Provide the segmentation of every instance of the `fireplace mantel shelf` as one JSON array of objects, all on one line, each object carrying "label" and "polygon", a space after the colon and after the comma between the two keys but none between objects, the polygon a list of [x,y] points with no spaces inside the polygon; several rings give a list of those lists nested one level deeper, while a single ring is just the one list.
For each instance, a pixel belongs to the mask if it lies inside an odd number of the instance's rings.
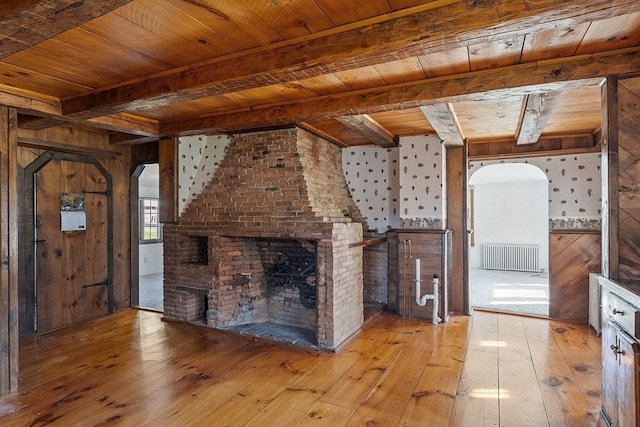
[{"label": "fireplace mantel shelf", "polygon": [[353,243],[349,245],[350,248],[355,247],[361,246],[365,247],[367,246],[381,244],[387,241],[387,237],[377,237],[375,238],[366,238],[359,242]]}]

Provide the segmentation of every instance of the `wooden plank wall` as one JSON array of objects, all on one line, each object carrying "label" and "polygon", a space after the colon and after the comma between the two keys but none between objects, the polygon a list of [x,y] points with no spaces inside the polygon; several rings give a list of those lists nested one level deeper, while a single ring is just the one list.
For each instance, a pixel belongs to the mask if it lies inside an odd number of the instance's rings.
[{"label": "wooden plank wall", "polygon": [[446,181],[446,194],[447,202],[446,211],[447,229],[452,230],[452,238],[451,263],[452,271],[449,290],[449,308],[452,312],[470,314],[469,291],[468,256],[467,211],[467,199],[468,177],[467,166],[468,162],[467,149],[467,143],[463,146],[451,146],[446,149],[447,174]]},{"label": "wooden plank wall", "polygon": [[556,320],[568,321],[588,324],[589,296],[589,273],[600,272],[601,262],[601,241],[599,232],[577,232],[567,231],[550,233],[549,246],[550,255],[549,276],[549,317]]},{"label": "wooden plank wall", "polygon": [[18,386],[18,297],[18,238],[17,167],[16,163],[17,149],[17,110],[0,106],[0,250],[2,266],[0,273],[0,394],[5,394],[17,390]]},{"label": "wooden plank wall", "polygon": [[640,139],[638,139],[638,131],[640,127],[640,77],[624,79],[618,79],[618,214],[618,279],[640,279],[640,188],[638,184],[640,180]]}]

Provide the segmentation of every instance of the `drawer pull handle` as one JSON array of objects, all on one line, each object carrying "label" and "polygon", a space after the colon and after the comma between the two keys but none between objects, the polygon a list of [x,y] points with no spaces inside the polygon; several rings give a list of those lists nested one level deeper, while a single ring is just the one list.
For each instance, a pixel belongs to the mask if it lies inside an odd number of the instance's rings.
[{"label": "drawer pull handle", "polygon": [[615,307],[613,310],[613,315],[621,314],[619,315],[623,316],[624,315],[624,311],[616,309]]},{"label": "drawer pull handle", "polygon": [[623,354],[624,352],[619,349],[619,347],[612,344],[610,347],[614,354]]}]

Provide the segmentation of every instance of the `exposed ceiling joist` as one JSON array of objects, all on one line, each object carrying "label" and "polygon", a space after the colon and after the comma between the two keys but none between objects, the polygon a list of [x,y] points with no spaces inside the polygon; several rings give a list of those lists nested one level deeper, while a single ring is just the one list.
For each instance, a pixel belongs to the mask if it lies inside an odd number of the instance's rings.
[{"label": "exposed ceiling joist", "polygon": [[[352,69],[387,62],[389,57],[399,59],[466,46],[470,42],[479,43],[526,34],[534,27],[540,30],[566,24],[574,25],[638,10],[636,0],[614,0],[597,2],[585,0],[570,2],[556,0],[541,2],[510,2],[507,22],[501,5],[495,2],[432,2],[419,8],[410,8],[402,14],[390,14],[385,20],[345,29],[334,29],[298,42],[285,42],[193,66],[186,69],[182,68],[146,79],[127,83],[62,101],[63,114],[86,118],[108,115],[124,111],[134,111],[254,87],[294,81],[343,70],[347,63]],[[373,42],[377,49],[370,49]]]},{"label": "exposed ceiling joist", "polygon": [[547,92],[545,93],[531,94],[526,96],[524,101],[525,105],[519,126],[519,130],[517,136],[517,145],[533,144],[537,142],[545,127],[551,115],[558,96],[558,92]]},{"label": "exposed ceiling joist", "polygon": [[18,124],[20,129],[35,130],[41,130],[56,126],[61,125],[66,122],[57,117],[52,116],[48,117],[37,117],[28,115],[28,116],[19,115],[19,119]]},{"label": "exposed ceiling joist", "polygon": [[398,146],[398,138],[391,133],[370,117],[365,114],[363,115],[354,115],[337,117],[336,120],[358,133],[362,135],[371,142],[383,148],[390,148]]},{"label": "exposed ceiling joist", "polygon": [[326,120],[338,115],[363,114],[417,107],[424,105],[451,102],[458,100],[488,100],[512,93],[528,94],[538,91],[550,92],[596,84],[607,75],[640,72],[640,46],[599,55],[585,55],[501,68],[461,74],[443,80],[438,78],[315,98],[301,102],[266,106],[242,112],[191,119],[161,124],[160,132],[165,135],[191,135],[199,133],[213,133],[281,126],[299,122],[310,122]]},{"label": "exposed ceiling joist", "polygon": [[133,135],[158,139],[159,135],[159,123],[154,120],[146,119],[126,113],[122,113],[111,116],[99,117],[87,120],[83,120],[55,115],[47,114],[40,117],[32,117],[29,110],[22,109],[18,110],[28,116],[20,115],[19,128],[27,130],[42,130],[50,127],[68,124],[86,125],[93,128],[126,133]]},{"label": "exposed ceiling joist", "polygon": [[325,139],[341,147],[346,147],[349,146],[339,139],[332,136],[312,125],[308,123],[304,122],[298,122],[297,126],[315,135]]},{"label": "exposed ceiling joist", "polygon": [[422,112],[445,145],[448,146],[462,146],[464,143],[464,135],[460,128],[456,114],[451,103],[445,104],[438,104],[422,106],[420,108]]},{"label": "exposed ceiling joist", "polygon": [[72,2],[68,0],[18,0],[14,1],[3,1],[0,5],[0,58],[4,58],[30,47],[114,10],[130,2],[132,0],[86,0]]},{"label": "exposed ceiling joist", "polygon": [[156,142],[160,139],[158,137],[146,136],[137,136],[129,134],[116,132],[109,133],[109,138],[110,144],[115,145],[135,145],[142,144],[150,142]]}]

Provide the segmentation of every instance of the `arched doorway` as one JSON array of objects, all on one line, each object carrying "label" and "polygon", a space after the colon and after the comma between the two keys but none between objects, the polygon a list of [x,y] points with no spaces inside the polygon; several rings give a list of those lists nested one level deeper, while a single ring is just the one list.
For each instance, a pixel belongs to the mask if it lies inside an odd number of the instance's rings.
[{"label": "arched doorway", "polygon": [[473,308],[541,316],[549,316],[548,257],[548,178],[537,166],[523,163],[502,163],[484,166],[473,173],[469,181],[469,222],[472,233],[469,240],[470,290],[470,303]]}]

